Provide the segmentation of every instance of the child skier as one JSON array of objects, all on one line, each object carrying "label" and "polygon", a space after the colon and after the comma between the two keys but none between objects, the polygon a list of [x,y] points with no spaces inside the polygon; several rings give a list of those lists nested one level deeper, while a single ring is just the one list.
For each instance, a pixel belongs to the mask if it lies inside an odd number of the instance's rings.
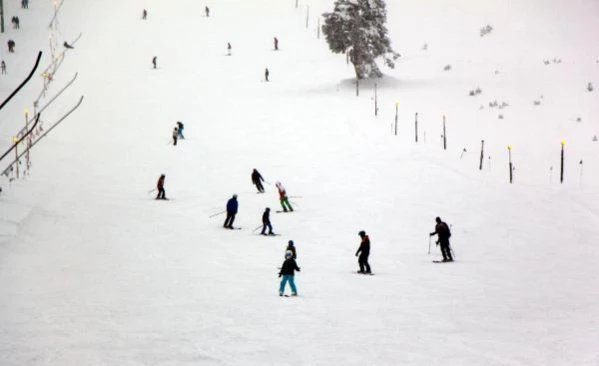
[{"label": "child skier", "polygon": [[370,249],[370,243],[368,235],[366,235],[365,231],[359,231],[359,235],[361,239],[360,247],[358,249],[355,255],[359,257],[359,265],[360,269],[357,273],[367,274],[371,274],[371,269],[369,265],[368,260]]},{"label": "child skier", "polygon": [[184,125],[181,121],[177,121],[178,131],[178,138],[185,139],[184,135],[183,134]]},{"label": "child skier", "polygon": [[157,199],[166,199],[165,194],[164,183],[165,179],[165,175],[163,174],[162,173],[158,180],[157,185],[158,194],[156,198]]},{"label": "child skier", "polygon": [[178,131],[178,127],[174,127],[174,129],[172,135],[173,141],[173,145],[176,146],[177,144],[178,137],[179,133]]},{"label": "child skier", "polygon": [[156,69],[157,67],[157,56],[154,56],[152,59],[153,69]]},{"label": "child skier", "polygon": [[300,269],[296,262],[291,251],[287,251],[285,255],[285,260],[282,265],[279,275],[282,279],[280,283],[279,291],[279,295],[283,296],[287,282],[289,282],[290,287],[292,292],[291,296],[297,296],[297,289],[295,285],[294,276],[296,269],[299,273]]},{"label": "child skier", "polygon": [[272,226],[270,220],[270,208],[267,207],[264,212],[262,217],[263,227],[261,233],[261,235],[266,235],[266,230],[268,227],[269,233],[268,231],[268,235],[275,235],[272,230]]},{"label": "child skier", "polygon": [[288,198],[286,192],[284,188],[280,182],[276,182],[276,186],[278,190],[280,201],[284,212],[288,212],[289,211],[293,212],[294,211],[288,200]]},{"label": "child skier", "polygon": [[290,251],[292,252],[292,256],[294,260],[297,259],[296,250],[295,245],[294,247],[294,242],[293,240],[289,240],[288,243],[288,247],[287,245],[286,251]]}]

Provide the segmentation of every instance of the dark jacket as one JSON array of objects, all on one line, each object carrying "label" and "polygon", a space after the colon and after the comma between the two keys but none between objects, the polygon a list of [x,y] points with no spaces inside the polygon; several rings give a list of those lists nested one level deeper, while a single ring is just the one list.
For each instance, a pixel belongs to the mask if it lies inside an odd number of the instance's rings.
[{"label": "dark jacket", "polygon": [[260,173],[256,170],[254,170],[251,176],[251,177],[253,184],[256,184],[260,182],[260,181],[264,181],[264,180]]},{"label": "dark jacket", "polygon": [[292,253],[292,257],[293,259],[297,259],[296,250],[295,246],[293,245],[288,245],[286,249],[286,251],[291,251]]},{"label": "dark jacket", "polygon": [[294,276],[295,270],[300,271],[300,269],[297,265],[295,259],[291,258],[290,259],[286,259],[283,264],[279,273],[279,275],[290,275]]},{"label": "dark jacket", "polygon": [[238,209],[238,202],[236,198],[232,198],[228,200],[227,205],[227,212],[236,213],[237,213]]},{"label": "dark jacket", "polygon": [[362,238],[362,240],[360,246],[357,251],[356,254],[357,256],[360,252],[363,255],[367,256],[369,255],[370,247],[370,243],[368,235],[364,235]]},{"label": "dark jacket", "polygon": [[448,225],[444,222],[439,222],[435,227],[435,232],[431,233],[431,235],[437,234],[439,239],[439,241],[448,241],[451,235],[450,232]]},{"label": "dark jacket", "polygon": [[158,181],[157,184],[157,188],[160,189],[164,187],[164,183],[165,177],[163,176],[161,176]]},{"label": "dark jacket", "polygon": [[270,211],[271,210],[266,210],[263,214],[262,218],[262,222],[265,224],[270,223],[270,217],[269,219]]}]

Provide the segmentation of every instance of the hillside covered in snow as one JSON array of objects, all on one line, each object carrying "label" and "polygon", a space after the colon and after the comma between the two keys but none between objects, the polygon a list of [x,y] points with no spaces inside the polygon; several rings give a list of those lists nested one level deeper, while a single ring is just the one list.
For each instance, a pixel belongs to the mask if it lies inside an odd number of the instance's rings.
[{"label": "hillside covered in snow", "polygon": [[[28,76],[39,50],[44,54],[32,79],[0,112],[0,154],[12,147],[13,138],[44,105],[29,157],[20,158],[18,178],[12,150],[0,165],[0,295],[0,365],[599,365],[599,140],[599,24],[599,3],[592,0],[500,1],[387,0],[389,38],[400,56],[394,69],[382,68],[384,78],[359,82],[345,56],[331,53],[318,27],[320,15],[333,9],[333,0],[273,0],[199,2],[30,0],[26,10],[16,1],[5,1],[6,32],[0,35],[7,73],[0,75],[2,101]],[[298,297],[278,297],[279,273],[289,239],[296,245]],[[450,224],[455,263],[432,263],[441,258],[432,233],[437,215]],[[356,274],[360,230],[370,235],[373,277]],[[225,204],[236,193],[240,207],[232,230],[223,229]],[[282,214],[275,182],[284,184],[295,211]],[[259,235],[264,208],[272,208],[273,238]],[[258,195],[249,177],[254,168],[264,175],[266,192]],[[155,200],[155,184],[164,173],[167,201]],[[183,121],[185,138],[173,146],[171,135],[177,121]],[[44,137],[45,133],[84,97],[79,107]],[[19,16],[20,29],[12,28],[9,18]],[[17,43],[13,54],[5,46],[9,39]],[[562,147],[564,152],[563,184],[560,180]]]}]

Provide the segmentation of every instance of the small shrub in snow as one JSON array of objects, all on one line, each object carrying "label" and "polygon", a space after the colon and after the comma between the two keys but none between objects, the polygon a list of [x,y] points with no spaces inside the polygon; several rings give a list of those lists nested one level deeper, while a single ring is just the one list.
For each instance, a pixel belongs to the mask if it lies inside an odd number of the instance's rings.
[{"label": "small shrub in snow", "polygon": [[592,141],[597,142],[598,140],[597,136],[596,135],[594,136]]},{"label": "small shrub in snow", "polygon": [[450,71],[452,68],[450,64],[446,65],[443,69],[445,71]]},{"label": "small shrub in snow", "polygon": [[498,119],[504,119],[504,116],[501,114],[499,114],[498,117]]},{"label": "small shrub in snow", "polygon": [[591,92],[594,90],[593,86],[591,82],[590,81],[587,85],[587,89],[590,93]]},{"label": "small shrub in snow", "polygon": [[577,117],[576,120],[576,122],[581,122],[581,117]]},{"label": "small shrub in snow", "polygon": [[533,103],[533,105],[538,106],[542,103],[538,100],[534,100]]},{"label": "small shrub in snow", "polygon": [[427,49],[428,51],[428,45],[425,43],[422,48],[422,50],[426,51]]},{"label": "small shrub in snow", "polygon": [[469,95],[472,96],[478,95],[482,93],[482,89],[481,91],[480,87],[476,87],[478,88],[469,91]]},{"label": "small shrub in snow", "polygon": [[492,108],[494,108],[498,106],[498,104],[497,100],[494,101],[489,103],[489,107]]},{"label": "small shrub in snow", "polygon": [[509,106],[509,104],[505,102],[502,102],[499,106],[498,108],[501,109],[505,108]]},{"label": "small shrub in snow", "polygon": [[491,33],[493,29],[488,23],[486,26],[480,29],[480,36],[482,37],[486,35]]},{"label": "small shrub in snow", "polygon": [[550,61],[549,60],[545,60],[543,61],[544,65],[549,65],[550,63]]},{"label": "small shrub in snow", "polygon": [[494,74],[497,75],[499,74],[499,70],[495,70]]}]

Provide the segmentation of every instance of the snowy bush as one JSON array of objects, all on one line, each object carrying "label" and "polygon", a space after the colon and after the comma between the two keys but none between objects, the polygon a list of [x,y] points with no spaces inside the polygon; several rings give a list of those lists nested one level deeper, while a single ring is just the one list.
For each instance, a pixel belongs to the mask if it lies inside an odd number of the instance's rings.
[{"label": "snowy bush", "polygon": [[498,117],[498,119],[504,119],[504,116],[501,114],[499,114]]},{"label": "snowy bush", "polygon": [[533,103],[533,105],[538,106],[542,103],[538,100],[534,100]]},{"label": "snowy bush", "polygon": [[450,71],[452,68],[450,64],[448,64],[442,69],[445,71]]},{"label": "snowy bush", "polygon": [[549,65],[550,63],[550,61],[548,60],[543,60],[544,65]]},{"label": "snowy bush", "polygon": [[335,0],[333,12],[323,14],[324,20],[322,30],[330,49],[334,53],[347,53],[354,67],[356,78],[361,79],[368,77],[379,77],[383,75],[376,64],[375,59],[382,56],[385,64],[392,69],[395,65],[394,61],[400,56],[391,48],[391,43],[387,35],[385,2],[381,0]]},{"label": "snowy bush", "polygon": [[491,33],[493,29],[488,23],[486,26],[480,29],[480,36],[482,37],[486,35]]},{"label": "snowy bush", "polygon": [[581,122],[581,117],[577,117],[576,120],[576,122]]},{"label": "snowy bush", "polygon": [[592,140],[592,141],[597,142],[598,140],[597,136],[595,135]]},{"label": "snowy bush", "polygon": [[469,95],[472,96],[478,95],[482,93],[482,89],[481,91],[480,87],[476,87],[478,88],[469,91]]},{"label": "snowy bush", "polygon": [[425,43],[422,48],[422,50],[426,51],[427,49],[428,51],[428,45]]},{"label": "snowy bush", "polygon": [[509,104],[504,101],[505,102],[503,102],[497,107],[500,109],[501,109],[505,108],[509,106]]},{"label": "snowy bush", "polygon": [[594,90],[593,86],[591,82],[588,82],[587,86],[587,90],[590,92],[592,92]]}]

